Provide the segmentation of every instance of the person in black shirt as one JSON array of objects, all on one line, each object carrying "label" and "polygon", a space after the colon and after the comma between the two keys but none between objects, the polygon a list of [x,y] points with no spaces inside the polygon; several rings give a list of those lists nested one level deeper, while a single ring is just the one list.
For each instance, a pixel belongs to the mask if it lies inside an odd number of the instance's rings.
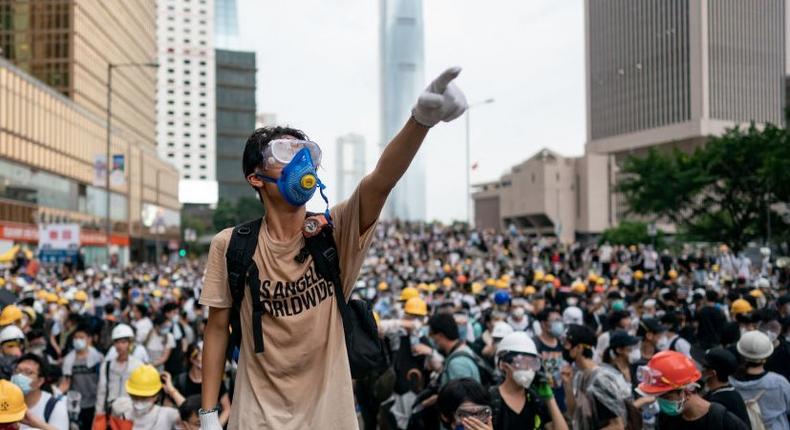
[{"label": "person in black shirt", "polygon": [[707,351],[699,361],[703,365],[702,378],[708,391],[704,398],[709,401],[721,404],[729,411],[739,418],[748,426],[750,426],[750,422],[744,401],[740,394],[729,384],[728,379],[736,370],[738,365],[737,358],[729,351],[722,347],[717,347]]},{"label": "person in black shirt", "polygon": [[[186,398],[196,395],[201,395],[202,381],[202,341],[188,346],[186,353],[188,370],[180,374],[174,378],[173,384],[178,391]],[[221,407],[221,412],[219,416],[219,420],[220,424],[225,425],[230,417],[231,400],[224,384],[220,384],[219,399],[218,403]]]}]

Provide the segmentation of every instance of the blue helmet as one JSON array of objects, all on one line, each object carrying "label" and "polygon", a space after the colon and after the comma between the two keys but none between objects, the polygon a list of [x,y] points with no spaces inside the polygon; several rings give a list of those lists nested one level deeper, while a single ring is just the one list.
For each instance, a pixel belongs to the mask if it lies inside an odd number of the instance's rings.
[{"label": "blue helmet", "polygon": [[502,305],[507,304],[510,302],[511,298],[510,293],[506,291],[497,291],[494,296],[494,300],[497,305]]}]

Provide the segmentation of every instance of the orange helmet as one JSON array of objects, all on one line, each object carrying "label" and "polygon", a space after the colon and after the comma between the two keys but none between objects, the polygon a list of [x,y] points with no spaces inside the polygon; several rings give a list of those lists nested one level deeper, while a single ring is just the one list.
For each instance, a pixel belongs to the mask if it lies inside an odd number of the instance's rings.
[{"label": "orange helmet", "polygon": [[639,368],[637,373],[640,382],[638,389],[643,393],[647,395],[659,395],[666,392],[681,389],[689,384],[696,382],[701,377],[701,373],[694,364],[692,360],[682,353],[674,351],[662,351],[653,356],[647,364]]}]

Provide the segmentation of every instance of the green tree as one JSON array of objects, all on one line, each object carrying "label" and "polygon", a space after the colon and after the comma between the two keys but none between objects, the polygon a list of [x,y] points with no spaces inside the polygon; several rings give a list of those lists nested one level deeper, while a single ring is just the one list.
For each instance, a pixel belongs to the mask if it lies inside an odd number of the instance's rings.
[{"label": "green tree", "polygon": [[[690,154],[679,151],[661,152],[653,149],[643,158],[629,157],[623,165],[624,178],[618,188],[626,197],[630,213],[653,219],[664,219],[675,223],[689,239],[725,243],[737,250],[743,249],[752,240],[767,239],[769,204],[788,201],[790,194],[790,154],[786,130],[772,125],[759,129],[752,124],[748,129],[732,128],[721,136],[710,138],[707,143]],[[788,226],[774,214],[771,224],[775,234],[786,234]]]},{"label": "green tree", "polygon": [[215,231],[219,231],[226,228],[231,227],[246,221],[263,216],[264,212],[263,206],[258,199],[249,197],[243,197],[234,202],[224,199],[220,199],[214,212],[212,221]]},{"label": "green tree", "polygon": [[[653,243],[654,238],[648,235],[647,227],[648,223],[637,221],[623,221],[616,227],[605,230],[600,238],[599,243],[609,242],[611,244],[623,245],[644,244]],[[663,236],[663,232],[659,230],[655,239],[657,245],[661,246]]]}]

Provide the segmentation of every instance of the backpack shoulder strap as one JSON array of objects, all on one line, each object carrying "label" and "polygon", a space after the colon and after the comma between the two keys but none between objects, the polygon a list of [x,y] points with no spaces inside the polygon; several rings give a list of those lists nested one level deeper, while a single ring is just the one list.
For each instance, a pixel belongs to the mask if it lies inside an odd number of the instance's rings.
[{"label": "backpack shoulder strap", "polygon": [[[252,257],[258,244],[258,237],[262,222],[262,217],[239,225],[233,229],[226,253],[226,265],[229,287],[233,302],[233,311],[230,318],[231,334],[228,346],[228,354],[232,355],[234,350],[241,344],[241,329],[240,312],[243,299],[248,270],[252,265]],[[261,335],[255,338],[256,352],[263,352],[263,346],[260,319],[257,324],[253,322],[254,335]],[[254,304],[259,300],[253,300]]]},{"label": "backpack shoulder strap", "polygon": [[497,385],[490,386],[489,393],[490,402],[492,413],[492,418],[493,424],[495,428],[499,428],[500,423],[499,423],[502,406],[502,398]]},{"label": "backpack shoulder strap", "polygon": [[349,332],[351,321],[351,311],[344,295],[342,285],[341,271],[339,263],[339,257],[333,233],[334,230],[331,224],[325,224],[318,233],[310,237],[305,238],[305,247],[309,252],[313,259],[316,270],[321,278],[331,281],[334,285],[334,291],[337,303],[344,325],[346,334]]},{"label": "backpack shoulder strap", "polygon": [[676,335],[678,336],[674,338],[670,344],[668,349],[672,351],[676,351],[675,347],[679,339],[681,338],[680,335]]},{"label": "backpack shoulder strap", "polygon": [[52,395],[48,400],[45,406],[44,413],[44,421],[48,423],[51,416],[57,404],[63,397],[63,395]]}]

